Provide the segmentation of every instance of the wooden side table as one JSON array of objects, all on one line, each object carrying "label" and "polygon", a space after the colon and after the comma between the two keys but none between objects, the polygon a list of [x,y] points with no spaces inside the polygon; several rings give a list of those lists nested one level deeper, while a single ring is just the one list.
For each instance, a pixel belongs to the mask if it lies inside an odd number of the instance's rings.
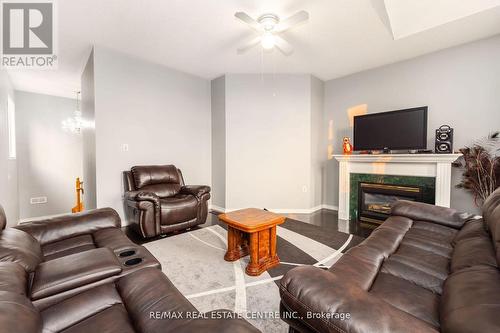
[{"label": "wooden side table", "polygon": [[250,261],[246,268],[246,274],[253,276],[258,276],[268,269],[278,265],[280,261],[276,251],[276,226],[283,223],[286,217],[270,212],[253,208],[248,208],[219,215],[218,218],[228,225],[228,248],[224,258],[227,261],[234,261],[250,254]]}]

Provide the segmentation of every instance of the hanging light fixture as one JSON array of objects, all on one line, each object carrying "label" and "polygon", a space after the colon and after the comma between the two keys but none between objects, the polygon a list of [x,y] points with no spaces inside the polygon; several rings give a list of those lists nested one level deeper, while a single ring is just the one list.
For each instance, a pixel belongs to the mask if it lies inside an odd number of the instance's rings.
[{"label": "hanging light fixture", "polygon": [[76,91],[76,107],[74,112],[74,116],[66,119],[62,121],[62,124],[63,130],[71,132],[76,134],[80,134],[83,126],[84,126],[84,121],[82,117],[80,98],[80,91]]}]

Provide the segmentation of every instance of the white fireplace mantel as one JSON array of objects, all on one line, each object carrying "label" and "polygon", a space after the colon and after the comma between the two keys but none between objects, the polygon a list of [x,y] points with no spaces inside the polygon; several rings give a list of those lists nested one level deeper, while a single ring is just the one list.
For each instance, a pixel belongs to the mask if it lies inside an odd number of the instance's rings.
[{"label": "white fireplace mantel", "polygon": [[451,164],[462,154],[369,154],[365,155],[332,155],[339,163],[339,219],[345,220],[349,220],[350,178],[350,173],[377,174],[388,175],[411,176],[435,177],[436,188],[435,199],[435,204],[439,206],[450,207],[451,179]]}]

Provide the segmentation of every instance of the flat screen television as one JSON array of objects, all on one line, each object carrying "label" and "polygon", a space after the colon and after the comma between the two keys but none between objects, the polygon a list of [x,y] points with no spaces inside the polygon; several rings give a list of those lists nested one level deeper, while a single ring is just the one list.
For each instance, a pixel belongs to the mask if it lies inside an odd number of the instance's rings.
[{"label": "flat screen television", "polygon": [[354,116],[354,151],[377,150],[415,150],[427,148],[427,106],[415,108],[370,114],[358,116]]}]

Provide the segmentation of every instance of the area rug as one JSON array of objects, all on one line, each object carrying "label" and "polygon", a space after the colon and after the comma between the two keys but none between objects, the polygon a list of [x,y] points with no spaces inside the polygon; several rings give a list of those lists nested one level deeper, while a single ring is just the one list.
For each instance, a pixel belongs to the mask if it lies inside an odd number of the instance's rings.
[{"label": "area rug", "polygon": [[215,225],[172,236],[144,244],[144,245],[161,263],[163,271],[173,283],[191,302],[199,311],[204,312],[216,309],[228,309],[240,314],[264,333],[287,332],[289,327],[278,317],[280,300],[278,285],[280,278],[289,270],[297,266],[310,265],[326,269],[335,263],[347,249],[358,244],[363,239],[355,235],[332,231],[325,231],[320,227],[293,220],[287,219],[285,223],[278,227],[277,251],[281,261],[280,265],[256,277],[246,275],[245,268],[249,260],[248,256],[234,262],[227,262],[223,259],[227,246],[227,232],[221,225]]}]

